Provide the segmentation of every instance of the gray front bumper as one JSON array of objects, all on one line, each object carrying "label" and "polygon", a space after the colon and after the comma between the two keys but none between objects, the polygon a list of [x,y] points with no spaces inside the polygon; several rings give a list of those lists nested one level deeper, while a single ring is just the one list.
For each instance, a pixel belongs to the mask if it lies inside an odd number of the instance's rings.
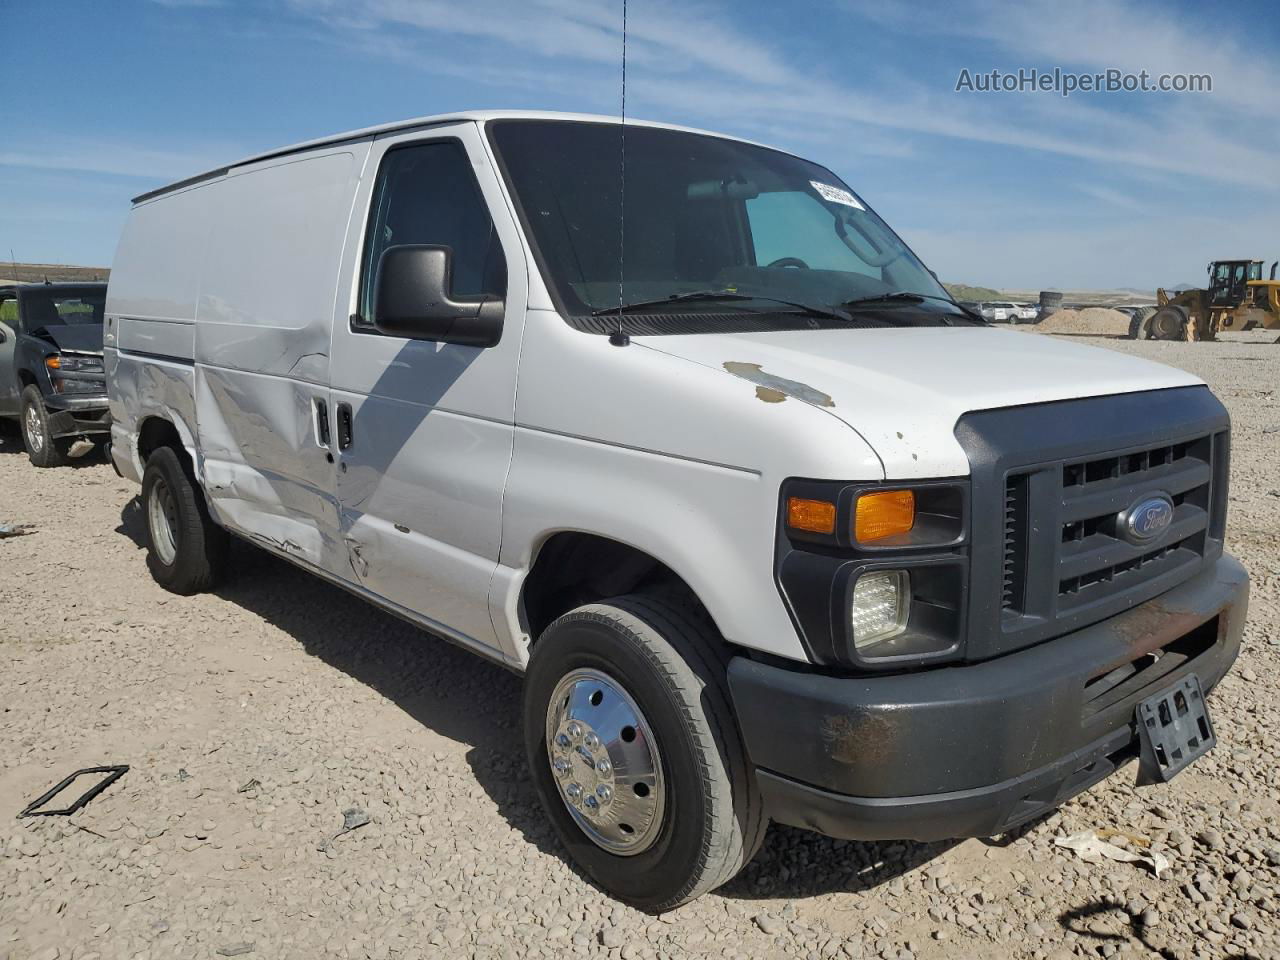
[{"label": "gray front bumper", "polygon": [[[1226,555],[1199,576],[1108,620],[1019,652],[985,662],[889,676],[837,677],[783,668],[740,657],[730,662],[729,684],[747,747],[774,820],[845,838],[934,840],[949,837],[994,835],[1050,809],[1109,774],[1137,753],[1133,713],[1138,701],[1194,671],[1207,691],[1223,676],[1237,656],[1248,604],[1248,576],[1238,561]],[[1131,662],[1144,666],[1113,688],[1097,680]]]}]

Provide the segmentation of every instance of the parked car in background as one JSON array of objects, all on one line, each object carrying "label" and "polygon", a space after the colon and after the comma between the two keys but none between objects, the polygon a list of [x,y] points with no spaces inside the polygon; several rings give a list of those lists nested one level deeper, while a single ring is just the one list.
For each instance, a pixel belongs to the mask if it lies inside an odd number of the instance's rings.
[{"label": "parked car in background", "polygon": [[107,284],[48,283],[0,286],[0,417],[18,420],[28,455],[34,465],[46,468],[63,464],[74,453],[88,452],[93,441],[109,439],[110,420],[103,366],[103,318]]},{"label": "parked car in background", "polygon": [[1034,321],[1037,317],[1036,307],[1008,302],[988,302],[983,305],[982,316],[990,321],[1014,323]]}]

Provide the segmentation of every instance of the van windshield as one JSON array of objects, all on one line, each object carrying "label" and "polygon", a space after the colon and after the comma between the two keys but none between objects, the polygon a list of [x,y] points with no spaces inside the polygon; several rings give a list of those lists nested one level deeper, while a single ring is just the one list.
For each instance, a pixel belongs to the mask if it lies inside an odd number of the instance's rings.
[{"label": "van windshield", "polygon": [[[758,329],[760,317],[773,315],[776,329],[826,316],[821,325],[912,325],[963,322],[965,315],[927,269],[882,220],[835,174],[820,166],[776,150],[706,135],[642,126],[625,128],[625,228],[620,222],[620,126],[612,123],[544,120],[507,120],[490,123],[489,134],[545,277],[562,312],[585,329],[601,332],[617,323],[617,313],[681,319],[643,332],[694,332],[738,328],[734,318],[754,318],[745,328]],[[869,322],[873,305],[880,322]]]}]

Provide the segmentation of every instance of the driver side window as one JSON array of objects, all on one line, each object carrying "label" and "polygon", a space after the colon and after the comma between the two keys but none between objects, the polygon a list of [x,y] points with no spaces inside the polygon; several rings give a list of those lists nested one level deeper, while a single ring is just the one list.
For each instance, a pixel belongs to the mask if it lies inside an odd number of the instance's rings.
[{"label": "driver side window", "polygon": [[489,295],[500,298],[506,294],[506,267],[501,245],[464,147],[457,140],[440,140],[394,148],[383,159],[373,194],[363,262],[359,317],[352,320],[353,328],[372,330],[373,298],[377,268],[383,253],[391,246],[410,244],[445,245],[452,249],[452,295],[461,298]]}]

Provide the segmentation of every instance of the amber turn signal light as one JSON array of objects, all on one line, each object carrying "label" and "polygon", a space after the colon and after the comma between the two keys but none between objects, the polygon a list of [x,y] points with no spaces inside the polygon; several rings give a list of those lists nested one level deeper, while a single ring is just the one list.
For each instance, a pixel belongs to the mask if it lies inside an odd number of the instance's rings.
[{"label": "amber turn signal light", "polygon": [[908,490],[864,493],[856,500],[854,530],[856,540],[861,543],[872,542],[908,532],[913,528],[915,516],[915,494]]},{"label": "amber turn signal light", "polygon": [[46,367],[52,370],[60,369],[61,365],[61,357],[54,355],[56,356],[50,356],[45,359],[45,363]]},{"label": "amber turn signal light", "polygon": [[834,534],[836,524],[836,506],[832,502],[794,497],[789,497],[787,507],[787,525],[793,529],[820,534]]}]

